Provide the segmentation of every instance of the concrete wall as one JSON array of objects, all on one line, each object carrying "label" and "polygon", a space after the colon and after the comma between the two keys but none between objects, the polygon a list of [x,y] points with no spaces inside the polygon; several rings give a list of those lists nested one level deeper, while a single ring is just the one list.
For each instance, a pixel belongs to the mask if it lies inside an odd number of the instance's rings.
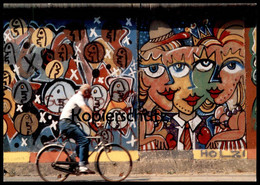
[{"label": "concrete wall", "polygon": [[172,150],[192,150],[194,157],[199,159],[232,158],[256,158],[256,42],[255,9],[249,6],[232,6],[215,8],[215,6],[171,6],[165,7],[141,6],[119,7],[51,8],[31,7],[14,9],[10,7],[4,9],[3,38],[3,149],[7,161],[10,152],[25,152],[26,161],[30,152],[35,153],[43,146],[43,142],[56,138],[59,134],[58,121],[62,108],[66,102],[82,84],[88,82],[93,86],[93,98],[88,101],[93,110],[101,116],[101,125],[97,125],[95,119],[89,120],[86,114],[79,112],[75,113],[75,120],[88,134],[95,135],[100,128],[106,128],[109,140],[120,144],[133,151]]}]

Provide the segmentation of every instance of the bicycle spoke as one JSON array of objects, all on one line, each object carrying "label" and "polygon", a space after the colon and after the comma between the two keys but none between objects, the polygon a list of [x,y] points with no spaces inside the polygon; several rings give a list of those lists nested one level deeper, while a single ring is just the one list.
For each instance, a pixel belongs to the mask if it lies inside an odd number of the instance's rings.
[{"label": "bicycle spoke", "polygon": [[[69,164],[62,164],[70,161],[70,159],[67,153],[63,151],[60,150],[63,149],[59,146],[49,146],[51,147],[46,147],[38,156],[36,164],[37,168],[37,170],[41,178],[45,181],[63,181],[68,177],[69,173],[64,170],[68,170],[69,170],[70,166]],[[55,164],[55,162],[62,163],[60,164]],[[59,170],[59,169],[63,169],[63,170]]]},{"label": "bicycle spoke", "polygon": [[121,181],[125,179],[129,174],[131,172],[132,166],[132,162],[131,157],[128,151],[119,145],[115,144],[111,144],[111,145],[105,147],[98,155],[96,166],[97,166],[98,171],[103,178],[108,181]]}]

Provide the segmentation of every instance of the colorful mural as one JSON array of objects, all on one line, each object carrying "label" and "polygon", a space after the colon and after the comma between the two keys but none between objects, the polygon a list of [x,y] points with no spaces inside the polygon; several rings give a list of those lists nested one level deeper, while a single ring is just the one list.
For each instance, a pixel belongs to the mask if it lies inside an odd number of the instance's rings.
[{"label": "colorful mural", "polygon": [[[248,149],[247,124],[252,124],[256,132],[256,96],[254,105],[246,106],[246,66],[250,65],[251,82],[256,86],[256,29],[252,28],[246,36],[245,27],[243,20],[235,20],[224,22],[206,19],[190,22],[170,20],[149,19],[140,19],[139,23],[134,17],[121,17],[113,20],[102,16],[96,16],[85,20],[47,20],[41,21],[16,18],[4,21],[3,36],[3,61],[4,65],[3,76],[3,121],[4,151],[37,151],[42,147],[44,142],[56,138],[59,134],[58,122],[60,113],[68,100],[83,83],[91,83],[93,98],[87,100],[93,111],[93,116],[79,110],[74,112],[74,119],[89,135],[96,135],[100,129],[106,129],[107,140],[123,145],[130,150],[196,150],[207,151],[207,149],[227,150]],[[245,118],[249,106],[253,122],[247,123]],[[250,48],[245,48],[248,37],[250,38]],[[246,53],[249,49],[252,56],[247,60]]]},{"label": "colorful mural", "polygon": [[[3,103],[4,107],[3,116],[4,151],[37,151],[42,147],[44,142],[56,138],[59,134],[58,122],[60,113],[68,100],[82,84],[87,82],[92,85],[93,98],[88,100],[94,113],[89,119],[82,111],[74,112],[74,119],[89,135],[95,135],[101,129],[106,129],[107,139],[120,144],[131,150],[137,150],[137,122],[135,113],[137,85],[137,54],[136,49],[137,41],[136,24],[134,18],[126,17],[119,20],[107,20],[102,16],[83,21],[63,20],[46,20],[44,24],[40,21],[17,18],[5,21],[3,34],[4,42],[3,52],[4,68],[3,80],[4,92]],[[112,115],[107,119],[107,115]],[[97,125],[98,121],[102,123]]]},{"label": "colorful mural", "polygon": [[152,20],[149,26],[145,20],[143,23],[143,30],[140,34],[140,40],[141,46],[139,50],[140,59],[139,64],[139,97],[141,109],[140,130],[140,150],[154,150],[163,149],[184,150],[207,149],[221,149],[225,150],[234,149],[246,149],[245,91],[245,56],[244,25],[243,21],[234,21],[223,23],[212,23],[208,19],[194,23],[181,24],[180,27],[175,27],[169,23],[159,20]]}]

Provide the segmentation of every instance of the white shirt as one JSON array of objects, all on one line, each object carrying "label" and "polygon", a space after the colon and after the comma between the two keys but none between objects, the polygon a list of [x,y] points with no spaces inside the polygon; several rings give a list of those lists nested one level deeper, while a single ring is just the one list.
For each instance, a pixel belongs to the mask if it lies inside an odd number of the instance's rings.
[{"label": "white shirt", "polygon": [[[192,149],[196,149],[195,145],[196,143],[196,139],[195,132],[194,132],[197,126],[201,123],[202,119],[197,115],[192,119],[188,121],[188,122],[190,126],[190,130],[189,128],[191,139],[192,145]],[[177,129],[178,127],[178,134],[177,149],[180,150],[184,150],[184,146],[183,143],[180,142],[180,138],[183,131],[185,127],[185,123],[186,123],[183,119],[178,116],[178,114],[174,116],[173,115],[173,119],[175,119],[178,123],[181,126],[176,126]]]},{"label": "white shirt", "polygon": [[81,91],[79,91],[71,97],[64,107],[60,117],[60,120],[66,118],[73,120],[72,115],[72,110],[74,109],[78,109],[76,108],[80,109],[80,107],[85,105],[86,103]]}]

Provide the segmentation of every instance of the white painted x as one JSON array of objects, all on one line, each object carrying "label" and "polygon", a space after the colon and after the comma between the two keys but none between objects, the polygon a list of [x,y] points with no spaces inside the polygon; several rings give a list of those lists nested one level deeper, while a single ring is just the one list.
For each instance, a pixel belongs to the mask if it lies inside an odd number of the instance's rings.
[{"label": "white painted x", "polygon": [[132,26],[131,19],[132,18],[126,18],[127,22],[126,25],[131,26]]},{"label": "white painted x", "polygon": [[54,128],[54,130],[57,130],[57,127],[58,121],[56,121],[52,120],[52,125],[51,123],[50,128]]},{"label": "white painted x", "polygon": [[99,83],[103,84],[104,82],[104,77],[99,77],[98,80]]},{"label": "white painted x", "polygon": [[136,140],[132,134],[131,138],[132,139],[126,142],[127,144],[131,144],[131,147],[133,147],[135,142],[137,142],[137,138]]},{"label": "white painted x", "polygon": [[47,112],[40,112],[40,121],[39,122],[47,123],[46,122],[46,121],[44,117],[46,113]]},{"label": "white painted x", "polygon": [[17,111],[23,112],[22,107],[23,109],[23,105],[19,105],[18,103],[16,111],[19,112]]},{"label": "white painted x", "polygon": [[81,50],[79,48],[81,45],[81,43],[79,43],[78,46],[75,46],[76,50],[76,53],[79,54],[81,53]]},{"label": "white painted x", "polygon": [[77,64],[78,67],[79,63],[81,63],[81,61],[78,55],[77,54],[77,58],[74,60]]},{"label": "white painted x", "polygon": [[35,103],[41,104],[39,103],[41,103],[40,96],[41,95],[35,95],[36,99],[35,97]]},{"label": "white painted x", "polygon": [[71,75],[70,79],[72,80],[74,77],[77,81],[79,79],[77,75],[76,74],[77,70],[78,72],[77,68],[76,70],[71,69],[72,74]]},{"label": "white painted x", "polygon": [[109,54],[113,51],[110,49],[106,49],[105,59],[106,58],[107,58],[111,59],[111,55]]},{"label": "white painted x", "polygon": [[[8,33],[4,33],[4,41],[7,42],[12,41],[12,39],[10,37],[10,32]],[[8,39],[8,40],[7,41],[7,39]]]},{"label": "white painted x", "polygon": [[101,23],[100,18],[102,17],[94,17],[94,23],[96,23],[100,24]]},{"label": "white painted x", "polygon": [[128,45],[130,45],[129,39],[130,41],[130,39],[127,35],[124,39],[123,43],[125,44],[126,43]]},{"label": "white painted x", "polygon": [[94,28],[90,28],[91,33],[90,34],[89,36],[91,37],[95,36],[93,37],[97,37],[98,36],[95,30],[96,28],[95,26]]},{"label": "white painted x", "polygon": [[22,143],[21,146],[27,146],[26,140],[27,142],[28,138],[23,139],[25,138],[20,138],[22,139]]},{"label": "white painted x", "polygon": [[19,70],[20,66],[19,68],[15,63],[13,71],[17,74],[19,75]]}]

